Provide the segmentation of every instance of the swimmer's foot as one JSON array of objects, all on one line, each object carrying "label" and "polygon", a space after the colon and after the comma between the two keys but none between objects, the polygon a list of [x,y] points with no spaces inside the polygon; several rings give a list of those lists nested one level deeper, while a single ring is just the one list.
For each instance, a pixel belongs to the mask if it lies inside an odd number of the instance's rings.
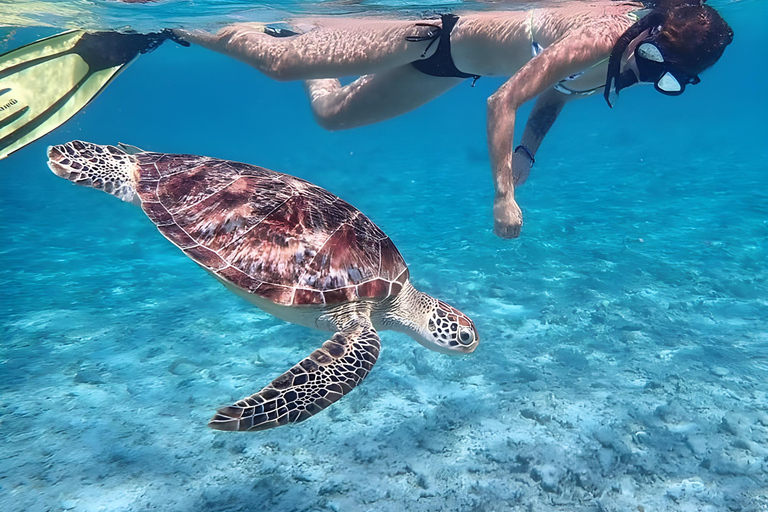
[{"label": "swimmer's foot", "polygon": [[173,29],[172,32],[174,36],[184,41],[205,47],[210,47],[217,42],[218,42],[219,38],[216,34],[210,33],[203,30],[195,30]]},{"label": "swimmer's foot", "polygon": [[275,37],[286,37],[292,35],[298,35],[295,32],[285,29],[267,27],[264,23],[256,22],[248,22],[244,23],[237,23],[224,27],[217,32],[213,33],[202,30],[194,30],[174,29],[173,34],[183,40],[214,50],[220,51],[232,44],[236,39],[241,42],[250,38],[268,35]]},{"label": "swimmer's foot", "polygon": [[504,197],[497,197],[494,202],[494,234],[502,238],[509,239],[519,237],[522,225],[522,213],[514,198]]}]

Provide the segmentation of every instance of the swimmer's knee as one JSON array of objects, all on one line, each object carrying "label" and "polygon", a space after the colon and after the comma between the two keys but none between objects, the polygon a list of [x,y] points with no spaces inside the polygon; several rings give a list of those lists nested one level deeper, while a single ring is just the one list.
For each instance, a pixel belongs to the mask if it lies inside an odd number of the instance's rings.
[{"label": "swimmer's knee", "polygon": [[501,101],[501,96],[497,91],[489,96],[486,102],[486,106],[488,110],[494,110],[500,105]]},{"label": "swimmer's knee", "polygon": [[361,126],[366,123],[361,123],[353,117],[351,117],[345,112],[341,112],[332,108],[328,109],[318,108],[318,104],[312,104],[312,110],[315,120],[320,127],[329,131],[340,131]]},{"label": "swimmer's knee", "polygon": [[328,89],[322,87],[322,83],[328,81],[328,79],[307,81],[307,91],[313,116],[318,125],[324,129],[330,131],[336,131],[348,128],[347,124],[348,119],[336,100],[335,95],[328,93]]},{"label": "swimmer's knee", "polygon": [[320,127],[328,131],[338,131],[342,130],[346,128],[340,116],[332,114],[326,114],[315,111],[313,111],[314,116],[315,120]]}]

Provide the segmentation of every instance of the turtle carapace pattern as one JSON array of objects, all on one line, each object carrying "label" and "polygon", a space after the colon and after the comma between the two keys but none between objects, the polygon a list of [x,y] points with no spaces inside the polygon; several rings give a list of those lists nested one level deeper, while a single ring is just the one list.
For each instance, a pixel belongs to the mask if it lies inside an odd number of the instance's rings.
[{"label": "turtle carapace pattern", "polygon": [[341,398],[365,378],[377,360],[380,349],[378,330],[389,329],[404,332],[429,349],[451,354],[471,353],[480,341],[473,322],[456,308],[417,290],[410,284],[408,267],[391,240],[359,210],[327,191],[299,178],[247,164],[200,156],[145,152],[129,145],[104,146],[78,141],[48,148],[49,168],[59,176],[79,184],[96,188],[140,206],[167,239],[238,295],[283,320],[335,333],[321,347],[255,394],[219,410],[208,425],[219,430],[261,430],[306,419]]}]

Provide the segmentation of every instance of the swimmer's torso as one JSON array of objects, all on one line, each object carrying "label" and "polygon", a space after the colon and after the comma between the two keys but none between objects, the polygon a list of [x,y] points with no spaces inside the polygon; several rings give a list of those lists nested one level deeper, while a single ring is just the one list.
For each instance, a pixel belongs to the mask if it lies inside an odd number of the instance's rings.
[{"label": "swimmer's torso", "polygon": [[[596,32],[615,41],[635,20],[632,13],[641,10],[643,5],[632,3],[581,5],[519,11],[472,13],[462,14],[451,34],[451,54],[456,67],[463,72],[485,76],[512,76],[533,57],[531,44],[535,42],[546,49],[564,37],[587,25],[594,26]],[[605,83],[608,53],[604,62],[597,62],[576,79],[568,82],[569,87],[575,90],[587,90]],[[573,41],[575,49],[591,41]]]}]

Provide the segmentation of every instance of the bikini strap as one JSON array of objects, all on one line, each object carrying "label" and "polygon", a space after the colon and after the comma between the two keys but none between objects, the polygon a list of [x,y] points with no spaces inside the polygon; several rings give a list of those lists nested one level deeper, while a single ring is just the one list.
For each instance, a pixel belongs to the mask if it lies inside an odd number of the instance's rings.
[{"label": "bikini strap", "polygon": [[427,52],[435,42],[441,39],[444,34],[447,39],[459,18],[459,16],[452,14],[444,14],[440,15],[442,27],[429,23],[416,23],[415,26],[424,27],[429,27],[433,29],[428,32],[426,36],[406,36],[405,41],[414,42],[430,41],[420,57],[425,58]]},{"label": "bikini strap", "polygon": [[429,27],[432,29],[424,36],[406,36],[404,40],[411,42],[417,42],[430,41],[429,43],[422,53],[421,58],[425,58],[427,52],[435,42],[439,40],[443,30],[441,27],[434,24],[426,23],[416,23],[415,26],[420,27]]}]

